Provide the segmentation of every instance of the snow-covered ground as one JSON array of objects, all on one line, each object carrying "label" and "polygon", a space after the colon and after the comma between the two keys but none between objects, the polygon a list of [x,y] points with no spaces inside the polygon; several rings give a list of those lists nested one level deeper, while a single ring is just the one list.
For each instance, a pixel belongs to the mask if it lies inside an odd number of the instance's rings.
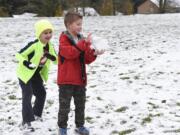
[{"label": "snow-covered ground", "polygon": [[[90,130],[93,135],[122,135],[126,134],[139,135],[146,135],[150,134],[157,135],[176,135],[180,134],[180,24],[180,14],[167,14],[165,15],[143,15],[127,16],[105,17],[92,17],[84,18],[84,33],[92,32],[99,36],[107,39],[110,44],[110,49],[92,64],[88,66],[88,78],[86,112],[86,125]],[[19,87],[15,72],[17,62],[15,59],[15,53],[30,40],[34,38],[33,24],[40,18],[0,18],[0,74],[0,135],[21,135],[22,133],[18,126],[21,122],[21,90]],[[47,84],[47,98],[43,115],[44,122],[37,121],[32,123],[36,130],[32,135],[57,135],[57,131],[58,97],[58,88],[56,84],[57,68],[55,65],[50,72],[50,78]],[[64,31],[63,18],[48,18],[55,26],[55,30],[53,39],[56,50],[58,47],[58,38],[60,31]],[[72,103],[72,110],[69,115],[69,135],[74,135],[74,106]]]}]

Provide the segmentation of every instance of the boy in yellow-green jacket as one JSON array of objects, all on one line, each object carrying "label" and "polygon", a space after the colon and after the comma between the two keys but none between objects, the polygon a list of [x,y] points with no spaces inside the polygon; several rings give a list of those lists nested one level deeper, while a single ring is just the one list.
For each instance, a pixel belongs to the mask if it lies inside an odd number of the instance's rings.
[{"label": "boy in yellow-green jacket", "polygon": [[[17,69],[17,78],[18,76],[20,86],[22,90],[22,114],[23,120],[22,125],[23,129],[26,129],[30,131],[34,131],[34,129],[31,125],[31,122],[35,120],[37,118],[41,118],[44,105],[46,96],[46,92],[44,87],[43,82],[48,80],[48,73],[50,65],[50,61],[57,65],[57,56],[53,46],[50,41],[52,37],[53,27],[51,23],[47,20],[40,20],[35,23],[36,40],[33,41],[28,43],[28,45],[21,49],[16,55],[17,60],[19,61]],[[31,101],[32,97],[34,94],[35,98],[34,106],[32,107]]]}]

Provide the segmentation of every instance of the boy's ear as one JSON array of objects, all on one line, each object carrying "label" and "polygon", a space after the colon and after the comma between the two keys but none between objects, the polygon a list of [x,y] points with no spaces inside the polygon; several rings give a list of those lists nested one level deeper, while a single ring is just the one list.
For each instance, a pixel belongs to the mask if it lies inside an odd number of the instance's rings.
[{"label": "boy's ear", "polygon": [[71,27],[70,26],[70,23],[67,23],[67,28]]}]

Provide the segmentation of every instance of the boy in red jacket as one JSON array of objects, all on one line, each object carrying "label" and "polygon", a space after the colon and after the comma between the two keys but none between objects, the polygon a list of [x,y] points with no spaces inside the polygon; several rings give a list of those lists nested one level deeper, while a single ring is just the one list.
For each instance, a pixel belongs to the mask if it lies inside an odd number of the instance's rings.
[{"label": "boy in red jacket", "polygon": [[87,83],[86,67],[85,64],[89,64],[91,63],[96,59],[97,55],[99,55],[103,53],[104,52],[96,52],[92,49],[91,44],[91,40],[90,35],[85,39],[80,33],[82,29],[82,21],[83,17],[79,14],[74,12],[68,12],[65,16],[64,21],[67,31],[61,33],[59,41],[60,45],[59,46],[59,51],[58,58],[59,56],[58,72],[58,76],[57,83],[59,86],[59,109],[58,118],[59,134],[62,135],[67,135],[67,128],[68,114],[70,111],[70,104],[72,96],[74,98],[75,110],[75,121],[76,127],[75,131],[80,134],[83,135],[89,135],[89,131],[88,129],[84,127],[84,115],[86,95],[86,89],[85,87]]}]

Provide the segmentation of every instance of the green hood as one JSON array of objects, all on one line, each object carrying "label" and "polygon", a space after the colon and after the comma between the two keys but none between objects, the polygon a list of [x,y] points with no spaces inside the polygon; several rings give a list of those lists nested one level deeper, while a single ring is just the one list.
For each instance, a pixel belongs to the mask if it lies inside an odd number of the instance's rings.
[{"label": "green hood", "polygon": [[54,29],[52,25],[48,20],[43,19],[38,21],[35,23],[35,27],[36,37],[38,40],[41,34],[44,30],[51,29],[53,32]]}]

